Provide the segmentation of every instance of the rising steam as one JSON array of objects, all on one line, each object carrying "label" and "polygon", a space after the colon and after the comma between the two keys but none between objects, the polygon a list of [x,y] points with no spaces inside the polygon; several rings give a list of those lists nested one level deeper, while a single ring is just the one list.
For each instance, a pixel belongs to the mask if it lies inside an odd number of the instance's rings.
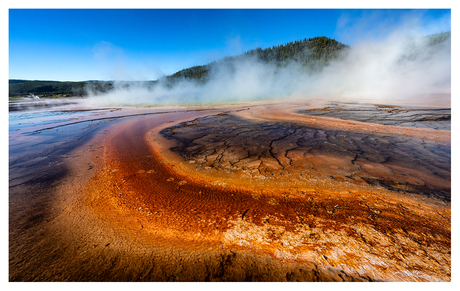
[{"label": "rising steam", "polygon": [[313,73],[295,62],[280,67],[275,64],[260,61],[254,57],[240,57],[231,62],[221,61],[212,63],[207,83],[202,84],[186,79],[179,80],[172,86],[165,81],[160,79],[154,87],[147,83],[128,84],[116,81],[114,90],[104,94],[94,94],[89,87],[90,97],[85,101],[92,105],[107,106],[120,106],[127,105],[142,106],[232,103],[259,100],[266,100],[292,97],[309,99],[318,98],[329,100],[376,102],[394,102],[402,100],[413,105],[443,102],[445,106],[450,106],[451,78],[451,44],[450,40],[437,45],[430,45],[426,36],[409,36],[394,33],[382,40],[363,41],[344,51],[340,58],[331,62],[320,71]]}]

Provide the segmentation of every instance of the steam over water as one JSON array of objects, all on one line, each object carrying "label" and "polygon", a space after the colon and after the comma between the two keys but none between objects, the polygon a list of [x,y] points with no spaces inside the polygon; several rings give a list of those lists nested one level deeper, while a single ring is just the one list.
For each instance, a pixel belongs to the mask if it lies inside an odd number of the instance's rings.
[{"label": "steam over water", "polygon": [[36,100],[9,103],[9,281],[185,281],[451,281],[451,55],[450,40],[434,45],[428,43],[425,31],[398,29],[381,39],[356,42],[338,58],[319,70],[310,71],[295,62],[279,65],[248,57],[212,63],[206,84],[184,79],[178,80],[172,85],[161,79],[156,82],[115,82],[114,90],[101,95],[88,86],[89,97],[80,99]]},{"label": "steam over water", "polygon": [[440,44],[430,45],[426,36],[421,34],[401,34],[396,32],[381,40],[370,40],[358,42],[349,49],[345,49],[337,60],[332,61],[321,70],[313,72],[305,69],[295,62],[282,66],[267,62],[263,62],[253,57],[241,57],[230,62],[218,61],[212,64],[208,80],[204,85],[187,79],[181,79],[173,86],[167,86],[161,78],[155,86],[150,87],[145,83],[127,86],[121,82],[115,82],[115,89],[106,94],[96,94],[89,88],[90,97],[85,101],[92,106],[147,105],[216,104],[287,98],[318,99],[360,102],[397,103],[416,104],[445,107],[450,107],[451,77],[451,44],[450,39]]}]

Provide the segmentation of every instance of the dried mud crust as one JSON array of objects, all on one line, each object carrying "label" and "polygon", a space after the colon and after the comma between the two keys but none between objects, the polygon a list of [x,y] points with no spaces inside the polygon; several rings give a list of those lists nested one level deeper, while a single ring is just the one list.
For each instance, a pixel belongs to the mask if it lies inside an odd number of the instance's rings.
[{"label": "dried mud crust", "polygon": [[220,114],[194,120],[166,129],[161,132],[166,138],[176,140],[177,146],[171,149],[179,153],[198,170],[214,170],[235,174],[242,178],[254,180],[265,186],[288,184],[294,187],[327,187],[331,189],[352,189],[364,184],[381,186],[387,189],[404,193],[413,193],[425,195],[445,201],[450,201],[451,190],[450,161],[450,146],[437,144],[409,138],[384,134],[372,134],[329,129],[313,128],[292,123],[253,122],[230,114]]},{"label": "dried mud crust", "polygon": [[[207,111],[164,114],[136,117],[119,123],[99,133],[99,137],[68,155],[68,174],[45,190],[25,185],[10,190],[10,281],[450,281],[450,232],[450,204],[438,198],[438,192],[421,195],[400,191],[393,191],[379,185],[393,182],[384,180],[352,183],[329,178],[327,164],[334,160],[326,159],[324,165],[318,164],[317,180],[297,182],[291,177],[297,174],[285,166],[285,175],[267,170],[264,177],[259,179],[248,174],[217,167],[196,167],[182,156],[168,150],[169,144],[152,132],[152,128],[173,127],[181,120],[193,120],[211,114]],[[270,153],[276,156],[284,139],[277,136]],[[271,111],[259,106],[260,111],[272,117]],[[256,108],[252,108],[239,112],[256,113]],[[31,197],[47,198],[41,202],[35,199],[30,203]],[[183,123],[193,130],[193,122]]]},{"label": "dried mud crust", "polygon": [[429,128],[441,130],[451,130],[451,108],[416,108],[397,106],[384,105],[362,104],[335,103],[323,108],[311,109],[303,110],[298,112],[314,116],[325,116],[350,120],[396,126],[424,128]]},{"label": "dried mud crust", "polygon": [[[96,280],[177,281],[362,281],[377,280],[360,274],[349,275],[340,268],[326,268],[318,264],[304,261],[300,264],[290,259],[274,259],[271,250],[245,248],[232,238],[236,233],[230,234],[231,241],[225,237],[225,231],[241,219],[240,209],[253,205],[253,197],[241,191],[219,192],[221,186],[209,186],[186,178],[176,173],[172,161],[165,162],[160,156],[148,152],[149,145],[142,137],[142,133],[148,130],[148,121],[139,120],[135,125],[107,138],[104,147],[103,163],[97,175],[87,183],[85,190],[89,198],[87,203],[91,210],[113,232],[111,240],[116,242],[106,244],[107,240],[97,244],[114,249],[105,255],[117,265],[104,273]],[[97,270],[91,270],[86,278],[96,278]],[[250,219],[251,214],[246,212],[242,219]],[[267,203],[261,202],[262,208]]]},{"label": "dried mud crust", "polygon": [[[111,222],[113,228],[122,230],[145,246],[154,243],[175,245],[188,254],[201,250],[219,254],[245,254],[245,260],[231,263],[235,270],[240,269],[241,273],[225,272],[211,280],[265,280],[272,281],[295,280],[308,281],[313,280],[450,281],[450,205],[441,200],[448,195],[428,186],[428,194],[442,199],[431,199],[424,196],[389,190],[355,178],[355,183],[330,178],[331,173],[338,175],[336,170],[347,171],[342,165],[353,166],[334,154],[341,150],[331,142],[339,136],[318,131],[317,135],[327,139],[317,145],[322,153],[309,180],[299,181],[297,170],[306,168],[296,164],[289,170],[288,159],[296,160],[289,154],[297,144],[284,136],[295,137],[295,130],[306,130],[298,126],[274,123],[267,125],[256,123],[264,129],[252,140],[248,140],[252,124],[224,113],[195,120],[162,131],[180,140],[179,133],[172,134],[175,128],[193,136],[197,132],[208,139],[203,141],[202,148],[221,146],[220,140],[231,141],[226,132],[242,131],[231,145],[237,147],[242,140],[255,149],[264,148],[261,144],[268,143],[265,151],[255,156],[264,161],[267,171],[257,170],[257,174],[266,177],[259,179],[219,165],[201,165],[191,154],[176,148],[183,156],[176,159],[164,159],[171,156],[159,151],[150,133],[152,122],[148,117],[134,121],[106,139],[101,170],[87,185],[87,191],[93,200],[89,202],[90,207],[100,218]],[[249,276],[265,259],[277,265],[277,276],[270,279],[265,276],[268,269],[260,270],[258,277]],[[224,135],[205,135],[207,129],[217,130]],[[280,167],[283,171],[267,168],[271,159],[274,166]],[[358,164],[358,159],[345,156],[350,160]],[[375,152],[366,159],[379,157]],[[326,151],[320,146],[325,144],[330,148]],[[299,268],[310,271],[298,273]],[[246,255],[260,258],[255,261]],[[210,268],[209,273],[220,273]],[[313,270],[319,276],[310,276]],[[210,126],[199,127],[204,122]],[[201,264],[195,261],[190,264]]]}]

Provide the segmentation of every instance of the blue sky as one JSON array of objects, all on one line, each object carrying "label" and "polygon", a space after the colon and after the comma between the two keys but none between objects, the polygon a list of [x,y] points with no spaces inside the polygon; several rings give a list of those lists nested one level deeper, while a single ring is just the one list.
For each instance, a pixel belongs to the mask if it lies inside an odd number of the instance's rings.
[{"label": "blue sky", "polygon": [[205,64],[228,55],[236,55],[257,47],[264,48],[314,36],[327,36],[350,45],[366,40],[383,38],[401,28],[424,34],[451,31],[451,10],[380,10],[296,9],[203,9],[50,9],[9,9],[9,79],[20,79],[72,81],[95,80],[153,80],[191,66]]}]

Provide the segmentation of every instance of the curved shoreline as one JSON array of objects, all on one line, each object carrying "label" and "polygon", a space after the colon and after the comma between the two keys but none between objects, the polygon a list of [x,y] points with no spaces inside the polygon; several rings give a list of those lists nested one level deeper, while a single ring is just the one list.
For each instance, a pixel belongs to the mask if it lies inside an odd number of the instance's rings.
[{"label": "curved shoreline", "polygon": [[[188,111],[131,118],[110,127],[82,147],[75,150],[69,164],[70,174],[55,190],[56,200],[52,209],[57,216],[46,226],[49,237],[47,258],[57,258],[45,275],[38,270],[34,280],[87,281],[296,281],[450,281],[450,204],[422,197],[414,197],[374,187],[358,187],[350,191],[338,191],[333,189],[284,186],[257,182],[230,173],[218,174],[218,170],[198,170],[180,155],[170,150],[171,141],[160,135],[160,131],[186,121],[224,112],[249,117],[251,112],[259,118],[269,111],[261,105],[251,107],[237,106],[215,109],[206,112]],[[288,118],[287,113],[279,113],[278,121]]]},{"label": "curved shoreline", "polygon": [[281,105],[281,108],[271,109],[270,114],[264,115],[263,108],[259,108],[249,115],[245,110],[235,114],[245,118],[259,120],[275,120],[281,122],[285,122],[287,121],[300,123],[312,127],[326,129],[333,129],[351,131],[355,132],[373,134],[373,133],[394,135],[420,139],[429,142],[435,142],[444,145],[451,145],[451,131],[445,130],[438,130],[423,128],[419,128],[395,126],[340,119],[322,116],[309,116],[305,114],[297,113],[295,112],[309,107],[293,108],[283,108]]},{"label": "curved shoreline", "polygon": [[[190,271],[185,274],[181,272],[181,281],[205,281],[207,277],[215,273],[210,280],[237,281],[246,281],[249,275],[254,281],[285,281],[287,274],[302,281],[330,281],[345,280],[337,275],[341,272],[337,270],[321,271],[307,263],[299,265],[270,259],[263,250],[258,252],[248,251],[235,245],[230,248],[222,246],[222,235],[206,226],[197,226],[206,218],[210,222],[210,217],[199,217],[206,211],[196,214],[188,213],[189,217],[184,217],[182,212],[176,217],[173,210],[168,212],[172,200],[165,201],[158,195],[155,200],[155,204],[165,202],[159,208],[163,213],[152,213],[157,217],[149,220],[151,213],[146,213],[138,208],[139,204],[134,207],[120,207],[122,202],[116,196],[113,189],[106,190],[108,185],[120,185],[128,168],[128,175],[137,174],[153,175],[164,183],[161,187],[168,199],[173,199],[169,195],[176,193],[176,186],[169,187],[179,180],[180,175],[174,172],[168,163],[162,164],[160,159],[156,161],[155,165],[164,165],[162,169],[149,174],[147,169],[140,173],[137,169],[129,172],[130,165],[126,168],[126,159],[108,164],[104,164],[101,172],[90,180],[86,187],[85,193],[89,194],[91,198],[88,204],[90,208],[100,219],[109,223],[111,229],[115,229],[125,237],[119,242],[121,250],[125,246],[135,245],[142,252],[149,254],[157,254],[158,260],[167,265],[178,261],[182,262],[180,270],[187,267]],[[190,220],[198,219],[192,231],[181,231],[185,224],[174,222],[186,218]],[[179,254],[164,255],[169,246],[178,249]],[[141,197],[132,197],[125,199],[131,203],[142,202]],[[168,273],[163,270],[159,270],[152,276],[162,278]],[[354,278],[347,275],[341,275],[348,280],[368,280],[365,278]],[[109,156],[106,151],[111,151],[105,146],[105,159]],[[203,265],[209,256],[214,259]],[[202,185],[197,184],[197,189],[203,189]],[[150,159],[160,158],[153,154]],[[222,212],[218,211],[215,215],[222,216]],[[121,188],[123,193],[130,188]],[[142,244],[133,243],[133,238]],[[192,181],[185,185],[190,188]],[[133,191],[139,196],[141,191]],[[175,180],[169,182],[172,175]],[[125,146],[125,141],[118,145]],[[236,216],[241,215],[237,209]],[[216,267],[215,262],[221,262]],[[187,263],[183,263],[185,256]],[[123,154],[120,158],[127,157]],[[108,144],[114,144],[113,140]],[[121,139],[126,140],[123,135]],[[142,151],[133,151],[137,153]]]},{"label": "curved shoreline", "polygon": [[[377,267],[380,263],[368,263],[363,270],[362,260],[378,261],[385,257],[383,249],[377,256],[358,250],[387,241],[387,249],[395,237],[405,236],[405,231],[417,237],[426,232],[440,233],[445,240],[450,234],[450,229],[442,230],[436,225],[439,217],[431,214],[433,206],[450,218],[450,210],[408,197],[380,189],[377,195],[370,190],[361,189],[350,194],[318,189],[289,197],[284,197],[279,189],[262,189],[256,186],[248,189],[245,184],[231,183],[232,177],[228,178],[228,186],[208,180],[203,173],[192,173],[193,169],[178,155],[170,152],[167,145],[158,134],[161,129],[177,123],[165,123],[154,129],[155,134],[150,133],[150,149],[137,150],[126,144],[127,136],[122,134],[118,137],[119,142],[112,140],[110,144],[120,146],[113,152],[107,151],[105,159],[109,158],[112,164],[104,166],[111,171],[111,180],[105,185],[116,185],[122,194],[112,196],[118,206],[129,202],[131,211],[138,211],[144,218],[136,217],[142,231],[149,234],[145,238],[158,239],[154,234],[162,236],[165,243],[183,246],[191,251],[205,245],[219,252],[236,250],[268,255],[268,258],[301,266],[312,264],[321,269],[336,268],[355,278],[368,278],[374,280],[424,280],[428,274],[408,277],[396,270],[411,270],[396,255],[414,256],[416,250],[395,248],[391,265],[383,269]],[[140,157],[132,159],[139,161],[135,163],[126,158],[130,150],[145,157],[150,150],[152,163],[147,166]],[[345,212],[336,211],[332,215],[326,210],[333,208],[333,204],[348,205]],[[123,220],[122,224],[126,224],[127,215],[110,215],[110,221]],[[320,234],[330,233],[321,239],[304,242],[306,236],[311,237]],[[394,217],[403,207],[404,216],[412,216],[410,221]],[[387,214],[376,221],[367,217],[377,212]],[[125,131],[131,136],[134,129],[144,125],[137,125]],[[308,201],[314,200],[315,209],[304,205]],[[418,264],[426,265],[428,261],[417,257]],[[308,219],[309,223],[299,223],[299,219]],[[153,126],[143,131],[147,136]],[[331,241],[335,241],[335,245],[326,247]],[[149,193],[150,189],[156,189],[156,194]],[[382,237],[380,233],[391,233]],[[436,239],[431,243],[442,243]],[[354,219],[348,219],[352,212]],[[122,151],[123,146],[129,150]]]}]

